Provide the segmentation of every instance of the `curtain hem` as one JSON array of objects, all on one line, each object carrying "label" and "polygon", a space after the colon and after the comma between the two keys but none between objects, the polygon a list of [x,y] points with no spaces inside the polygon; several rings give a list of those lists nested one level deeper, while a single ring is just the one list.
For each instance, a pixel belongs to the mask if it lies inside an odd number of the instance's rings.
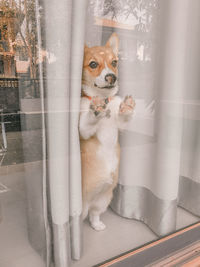
[{"label": "curtain hem", "polygon": [[69,237],[70,233],[69,224],[68,222],[64,224],[57,224],[53,223],[53,239],[54,255],[54,259],[55,267],[65,267],[70,266],[70,250]]},{"label": "curtain hem", "polygon": [[181,176],[180,179],[179,186],[179,190],[178,205],[183,208],[187,210],[197,216],[200,216],[200,183],[197,182],[187,177]]},{"label": "curtain hem", "polygon": [[114,196],[111,203],[111,208],[118,214],[123,217],[139,220],[143,222],[157,235],[162,236],[170,233],[176,230],[176,221],[177,203],[177,199],[171,200],[165,200],[161,199],[156,196],[148,189],[144,187],[136,186],[129,186],[118,184],[114,191]]},{"label": "curtain hem", "polygon": [[82,226],[82,217],[81,215],[77,215],[75,216],[70,216],[70,225],[71,243],[71,256],[73,260],[78,260],[81,258],[83,247],[83,243],[82,245],[83,240],[82,233],[83,235]]}]

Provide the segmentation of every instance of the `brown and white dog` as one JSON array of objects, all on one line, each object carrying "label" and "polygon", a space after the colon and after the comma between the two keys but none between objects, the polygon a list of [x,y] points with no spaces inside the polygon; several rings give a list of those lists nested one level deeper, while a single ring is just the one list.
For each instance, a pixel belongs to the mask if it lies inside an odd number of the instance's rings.
[{"label": "brown and white dog", "polygon": [[83,65],[82,88],[81,106],[79,127],[81,142],[82,176],[83,204],[83,220],[89,215],[89,220],[92,227],[97,231],[105,229],[105,225],[100,219],[100,215],[105,212],[112,199],[113,190],[117,183],[118,177],[118,170],[120,153],[120,149],[118,141],[118,129],[123,128],[125,123],[129,121],[132,116],[134,107],[134,102],[131,96],[126,96],[123,100],[117,95],[118,89],[118,67],[118,48],[119,40],[117,34],[113,33],[107,42],[105,46],[85,47],[85,52]]}]

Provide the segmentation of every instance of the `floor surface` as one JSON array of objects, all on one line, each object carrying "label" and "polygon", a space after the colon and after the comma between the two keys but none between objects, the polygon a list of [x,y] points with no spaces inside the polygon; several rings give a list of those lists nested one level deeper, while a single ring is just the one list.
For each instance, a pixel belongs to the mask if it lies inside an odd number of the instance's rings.
[{"label": "floor surface", "polygon": [[[25,197],[24,176],[23,166],[17,165],[14,168],[15,172],[8,173],[5,168],[3,173],[1,170],[0,183],[0,201],[2,212],[2,220],[0,224],[0,267],[44,267],[45,265],[43,261],[31,246],[28,240]],[[144,224],[138,221],[123,218],[115,214],[110,209],[101,217],[107,226],[106,230],[99,232],[94,231],[86,221],[84,224],[84,250],[82,260],[71,263],[73,267],[89,267],[134,248],[156,239],[156,235]],[[200,219],[178,207],[177,224],[177,229],[182,228],[198,221]]]}]

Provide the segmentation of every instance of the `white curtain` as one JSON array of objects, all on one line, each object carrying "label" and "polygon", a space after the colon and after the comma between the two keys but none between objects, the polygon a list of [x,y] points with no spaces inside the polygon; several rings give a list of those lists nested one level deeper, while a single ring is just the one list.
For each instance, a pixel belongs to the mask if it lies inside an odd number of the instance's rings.
[{"label": "white curtain", "polygon": [[[41,100],[40,106],[41,112],[41,116],[40,120],[41,126],[40,136],[35,142],[41,142],[41,147],[42,161],[32,165],[30,169],[26,167],[26,181],[28,209],[27,208],[29,238],[31,243],[44,259],[47,267],[51,266],[52,261],[58,267],[65,267],[70,265],[71,259],[77,260],[80,259],[82,248],[82,222],[81,218],[82,208],[81,170],[79,136],[78,127],[81,86],[82,67],[84,43],[85,22],[85,13],[87,5],[87,1],[70,0],[54,1],[38,1],[34,1],[36,8],[36,16],[38,45],[37,50],[41,54],[45,48],[47,55],[47,64],[39,65],[40,92]],[[39,9],[44,7],[45,18],[41,19]],[[28,157],[29,151],[25,151],[25,157]],[[29,137],[24,142],[30,142],[31,136]]]},{"label": "white curtain", "polygon": [[71,251],[72,259],[79,259],[81,254],[81,227],[82,197],[80,151],[78,126],[79,114],[79,109],[81,90],[82,63],[83,59],[85,20],[85,13],[87,1],[70,1],[52,1],[51,2],[45,1],[46,19],[46,40],[47,50],[54,55],[55,61],[47,66],[47,138],[49,191],[50,195],[52,224],[53,228],[53,238],[54,258],[56,266],[67,266],[69,263],[69,252]]},{"label": "white curtain", "polygon": [[120,40],[120,62],[119,71],[120,95],[124,96],[132,94],[136,101],[135,113],[131,124],[120,135],[121,152],[119,182],[114,194],[113,200],[111,204],[112,209],[120,215],[128,218],[132,218],[144,221],[157,235],[164,235],[176,229],[176,220],[177,206],[179,205],[200,216],[199,209],[199,165],[200,161],[199,150],[199,109],[200,91],[198,46],[199,48],[199,23],[200,5],[199,1],[178,0],[172,1],[157,0],[129,1],[106,1],[90,1],[91,12],[87,22],[86,41],[89,45],[103,45],[113,30],[118,33]]},{"label": "white curtain", "polygon": [[[112,204],[112,209],[122,216],[142,220],[158,235],[164,235],[176,230],[176,220],[177,204],[200,216],[199,203],[200,198],[199,169],[200,158],[199,149],[199,100],[200,92],[198,47],[200,43],[199,34],[199,23],[200,5],[199,1],[178,0],[172,1],[159,1],[158,20],[160,27],[158,31],[159,36],[158,43],[154,48],[158,64],[153,75],[155,82],[152,88],[155,93],[153,98],[154,102],[153,113],[148,111],[148,105],[146,104],[147,113],[137,113],[137,97],[136,93],[136,113],[132,125],[126,133],[122,133],[121,138],[122,149],[119,181]],[[143,98],[147,102],[149,92],[147,85]],[[121,82],[121,93],[128,93]],[[134,93],[134,88],[129,89],[128,94]],[[142,98],[138,103],[140,108]]]},{"label": "white curtain", "polygon": [[200,143],[200,70],[200,61],[199,57],[200,35],[200,20],[199,16],[200,12],[200,5],[199,1],[194,1],[193,4],[189,3],[188,8],[187,51],[185,54],[185,79],[186,87],[183,96],[184,101],[183,110],[183,129],[182,144],[181,159],[180,174],[179,205],[199,216],[200,214]]}]

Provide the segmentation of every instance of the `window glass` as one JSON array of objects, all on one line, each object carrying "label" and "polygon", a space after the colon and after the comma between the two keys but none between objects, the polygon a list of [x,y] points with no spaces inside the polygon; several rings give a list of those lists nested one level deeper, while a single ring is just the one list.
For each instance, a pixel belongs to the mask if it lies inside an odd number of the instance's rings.
[{"label": "window glass", "polygon": [[[200,81],[199,70],[200,66],[199,59],[200,31],[199,22],[200,2],[186,0],[179,6],[176,1],[144,0],[51,0],[3,0],[0,4],[0,267],[49,267],[53,264],[78,267],[92,266],[188,226],[199,221],[200,167],[199,85]],[[84,172],[86,168],[93,179],[84,192]],[[88,202],[84,202],[84,196],[91,189],[94,194]],[[100,194],[109,191],[107,199],[100,199]],[[101,177],[100,186],[94,181],[96,176]],[[100,219],[96,216],[99,205],[101,209]],[[115,152],[120,144],[120,152]]]}]

